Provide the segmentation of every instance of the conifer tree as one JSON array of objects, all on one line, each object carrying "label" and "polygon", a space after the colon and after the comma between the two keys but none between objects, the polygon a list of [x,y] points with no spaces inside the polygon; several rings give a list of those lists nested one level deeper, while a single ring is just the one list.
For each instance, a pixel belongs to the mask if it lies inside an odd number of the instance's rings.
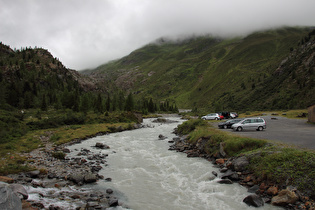
[{"label": "conifer tree", "polygon": [[130,93],[127,98],[126,100],[125,111],[130,111],[134,110],[134,102],[132,94]]},{"label": "conifer tree", "polygon": [[43,111],[47,111],[48,108],[46,100],[46,94],[43,94],[41,104],[41,110]]}]

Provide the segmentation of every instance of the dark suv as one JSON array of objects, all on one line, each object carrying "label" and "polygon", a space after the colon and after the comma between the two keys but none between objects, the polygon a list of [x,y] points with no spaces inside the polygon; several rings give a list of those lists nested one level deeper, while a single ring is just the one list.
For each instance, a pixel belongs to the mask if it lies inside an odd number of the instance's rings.
[{"label": "dark suv", "polygon": [[232,125],[242,120],[243,119],[230,119],[232,120],[228,120],[224,122],[218,124],[218,127],[221,128],[228,129],[226,128],[231,128]]}]

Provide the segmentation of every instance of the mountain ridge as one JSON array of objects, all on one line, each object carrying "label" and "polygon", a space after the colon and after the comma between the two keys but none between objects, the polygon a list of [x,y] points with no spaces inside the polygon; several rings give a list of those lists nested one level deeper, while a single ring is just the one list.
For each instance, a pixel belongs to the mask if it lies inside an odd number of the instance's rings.
[{"label": "mountain ridge", "polygon": [[[108,83],[108,91],[121,90],[134,93],[135,97],[142,98],[154,98],[161,101],[166,100],[174,101],[180,108],[201,108],[213,110],[231,109],[235,110],[254,109],[277,109],[304,108],[314,100],[308,99],[303,103],[298,102],[290,103],[286,102],[292,94],[285,91],[290,86],[285,86],[284,82],[279,88],[280,94],[269,94],[263,89],[268,89],[268,84],[273,84],[272,88],[277,88],[271,81],[275,78],[279,83],[275,73],[282,61],[296,50],[296,53],[301,53],[300,48],[310,48],[310,54],[314,50],[311,46],[314,41],[313,28],[293,28],[287,27],[274,30],[268,30],[254,33],[247,36],[228,39],[222,39],[210,36],[196,37],[180,42],[170,42],[162,40],[157,43],[151,43],[134,51],[122,58],[100,66],[89,72],[90,76],[98,79],[99,83]],[[309,58],[309,68],[313,69],[313,58]],[[306,85],[315,76],[306,76]],[[300,74],[307,75],[307,72],[300,70]],[[309,95],[303,90],[303,96]],[[294,56],[303,59],[298,54]],[[290,72],[287,68],[293,68],[288,66],[285,71]],[[305,45],[306,38],[309,46]],[[282,78],[283,81],[290,78]],[[310,92],[315,88],[311,87]]]}]

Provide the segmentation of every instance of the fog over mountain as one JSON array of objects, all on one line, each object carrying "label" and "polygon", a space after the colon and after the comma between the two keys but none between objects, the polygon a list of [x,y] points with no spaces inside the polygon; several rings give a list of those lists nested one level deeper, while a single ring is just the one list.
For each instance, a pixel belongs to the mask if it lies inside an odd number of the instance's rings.
[{"label": "fog over mountain", "polygon": [[0,0],[0,41],[17,49],[28,46],[34,47],[36,46],[46,48],[66,66],[73,69],[80,70],[87,68],[93,68],[110,60],[122,57],[134,50],[160,37],[176,38],[185,36],[210,34],[224,36],[244,35],[254,31],[282,26],[310,26],[315,25],[314,0],[200,0],[106,0],[89,1],[83,0],[56,0],[52,1],[44,0],[16,0],[12,1]]}]

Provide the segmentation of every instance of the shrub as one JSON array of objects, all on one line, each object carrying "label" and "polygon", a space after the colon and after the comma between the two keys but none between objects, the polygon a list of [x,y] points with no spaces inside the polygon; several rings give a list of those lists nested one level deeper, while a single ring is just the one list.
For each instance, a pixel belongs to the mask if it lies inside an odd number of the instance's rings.
[{"label": "shrub", "polygon": [[203,120],[199,119],[192,119],[187,121],[186,121],[180,125],[178,127],[178,131],[179,133],[184,135],[188,134],[192,131],[196,129],[197,126],[204,126],[208,124]]},{"label": "shrub", "polygon": [[57,152],[53,152],[52,155],[53,157],[61,160],[64,160],[66,155],[64,152],[59,152],[61,151]]}]

